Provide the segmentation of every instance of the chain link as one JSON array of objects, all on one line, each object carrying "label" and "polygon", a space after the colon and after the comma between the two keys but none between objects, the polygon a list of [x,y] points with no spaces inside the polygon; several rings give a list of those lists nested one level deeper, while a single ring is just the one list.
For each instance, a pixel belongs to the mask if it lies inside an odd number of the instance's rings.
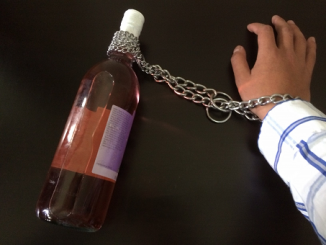
[{"label": "chain link", "polygon": [[[272,103],[276,104],[286,100],[290,100],[294,98],[287,94],[283,95],[279,94],[275,94],[271,96],[264,96],[259,98],[241,102],[235,101],[227,94],[205,86],[201,84],[197,84],[189,80],[187,80],[181,77],[175,77],[170,74],[168,70],[162,68],[158,65],[151,65],[147,63],[140,49],[140,46],[138,38],[128,32],[123,31],[119,31],[114,34],[113,39],[108,49],[107,55],[110,56],[112,52],[128,53],[132,55],[135,61],[143,72],[152,76],[156,82],[160,83],[164,82],[178,95],[197,104],[202,104],[206,109],[206,113],[209,119],[216,123],[221,123],[225,122],[230,118],[233,111],[252,121],[260,121],[259,117],[253,113],[250,109]],[[223,119],[213,119],[211,109],[219,112],[226,113],[226,117]]]}]

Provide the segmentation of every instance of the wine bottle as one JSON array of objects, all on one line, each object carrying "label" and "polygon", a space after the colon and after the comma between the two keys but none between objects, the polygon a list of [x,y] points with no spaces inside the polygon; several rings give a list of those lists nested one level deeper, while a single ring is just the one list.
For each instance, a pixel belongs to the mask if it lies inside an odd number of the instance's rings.
[{"label": "wine bottle", "polygon": [[[133,57],[129,53],[111,52],[108,59],[92,67],[83,78],[56,152],[36,207],[36,215],[42,220],[87,231],[97,231],[103,225],[118,173],[139,99],[139,87],[138,80],[132,68]],[[127,10],[122,20],[120,30],[129,32],[138,38],[144,21],[143,15],[135,10]]]}]

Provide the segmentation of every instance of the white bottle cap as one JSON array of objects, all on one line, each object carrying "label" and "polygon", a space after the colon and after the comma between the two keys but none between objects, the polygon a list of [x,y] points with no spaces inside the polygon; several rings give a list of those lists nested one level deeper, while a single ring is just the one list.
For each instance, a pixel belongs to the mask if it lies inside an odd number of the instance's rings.
[{"label": "white bottle cap", "polygon": [[144,16],[138,11],[137,10],[129,9],[124,14],[124,16],[121,23],[120,30],[125,31],[126,31],[133,34],[135,37],[139,37],[140,34],[145,20]]}]

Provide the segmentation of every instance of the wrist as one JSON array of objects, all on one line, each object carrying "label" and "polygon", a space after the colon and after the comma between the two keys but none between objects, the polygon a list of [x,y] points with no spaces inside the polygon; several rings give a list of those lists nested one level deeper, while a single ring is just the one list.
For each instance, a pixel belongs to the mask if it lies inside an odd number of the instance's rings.
[{"label": "wrist", "polygon": [[262,105],[264,106],[259,106],[255,108],[252,109],[252,112],[257,115],[260,119],[261,120],[263,120],[271,109],[277,105],[273,103],[269,103],[271,104]]},{"label": "wrist", "polygon": [[[240,109],[245,107],[245,110],[251,110],[247,112],[244,113],[248,113],[251,112],[254,116],[249,118],[257,118],[253,120],[257,120],[258,118],[262,121],[270,110],[276,105],[285,101],[287,101],[299,98],[300,97],[295,97],[295,98],[288,94],[274,94],[270,96],[262,96],[258,98],[249,100],[247,101],[240,102]],[[249,120],[248,114],[246,116]]]}]

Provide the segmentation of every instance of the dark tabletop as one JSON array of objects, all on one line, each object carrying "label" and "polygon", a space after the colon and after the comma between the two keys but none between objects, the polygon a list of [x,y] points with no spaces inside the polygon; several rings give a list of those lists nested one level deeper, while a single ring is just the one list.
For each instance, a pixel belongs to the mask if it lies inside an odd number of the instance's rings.
[{"label": "dark tabletop", "polygon": [[290,0],[286,1],[166,0],[158,1],[140,0],[136,1],[120,0],[93,1],[81,0],[14,1],[4,0],[0,3],[0,245],[73,244],[301,244],[320,244],[310,224],[295,208],[289,189],[266,162],[256,146],[261,123],[248,121],[235,114],[226,124],[214,124],[206,118],[204,107],[190,102],[175,95],[166,84],[159,84],[135,67],[140,83],[140,102],[106,220],[101,230],[95,233],[85,233],[46,223],[37,219],[34,212],[35,205],[82,77],[89,68],[106,57],[106,50],[115,31],[119,29],[121,19],[125,10],[132,8],[142,11],[146,20],[140,39],[143,52],[149,64],[158,64],[167,69],[175,76],[179,76],[229,94],[236,100],[240,99],[235,86],[230,61],[231,54],[236,45],[241,44],[247,49],[250,66],[254,64],[257,51],[256,36],[246,31],[246,25],[252,22],[270,23],[271,15],[278,14],[287,19],[294,19],[306,36],[316,36],[318,48],[317,61],[312,82],[312,101],[321,111],[326,112],[325,96],[326,82],[326,3],[322,0],[302,1]]}]

